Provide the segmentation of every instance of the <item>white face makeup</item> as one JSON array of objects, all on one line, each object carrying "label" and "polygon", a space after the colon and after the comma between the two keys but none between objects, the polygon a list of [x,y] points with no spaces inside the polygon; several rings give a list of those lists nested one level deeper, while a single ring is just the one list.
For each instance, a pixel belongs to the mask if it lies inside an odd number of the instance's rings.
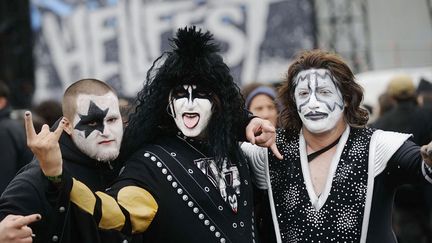
[{"label": "white face makeup", "polygon": [[118,98],[111,92],[101,96],[81,94],[76,97],[77,107],[73,123],[72,139],[78,148],[84,153],[90,157],[99,161],[107,162],[116,159],[119,154],[123,133],[123,125],[119,109]]},{"label": "white face makeup", "polygon": [[210,101],[211,93],[199,86],[195,85],[179,85],[171,91],[169,99],[171,100],[170,109],[176,124],[180,131],[187,137],[203,137],[212,114],[212,102]]},{"label": "white face makeup", "polygon": [[342,121],[344,106],[343,97],[330,72],[325,69],[310,69],[299,72],[295,79],[296,84],[294,94],[298,113],[306,129],[313,133],[322,133],[333,129],[338,123]]}]

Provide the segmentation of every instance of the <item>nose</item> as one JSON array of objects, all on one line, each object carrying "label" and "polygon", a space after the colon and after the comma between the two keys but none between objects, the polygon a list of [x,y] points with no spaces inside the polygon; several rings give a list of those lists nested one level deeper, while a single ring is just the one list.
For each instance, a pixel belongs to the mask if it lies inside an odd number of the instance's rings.
[{"label": "nose", "polygon": [[310,99],[307,106],[308,106],[309,109],[314,110],[319,108],[319,103],[316,97],[315,93],[313,93],[310,97]]},{"label": "nose", "polygon": [[186,108],[189,109],[193,109],[195,106],[195,101],[192,97],[192,94],[190,94],[190,95],[186,102],[187,102],[186,104]]},{"label": "nose", "polygon": [[264,108],[261,112],[260,117],[264,119],[268,119],[270,115],[270,112],[268,108]]},{"label": "nose", "polygon": [[100,130],[100,135],[104,137],[107,137],[109,133],[108,125],[107,127],[104,121],[104,127],[103,127],[101,132]]}]

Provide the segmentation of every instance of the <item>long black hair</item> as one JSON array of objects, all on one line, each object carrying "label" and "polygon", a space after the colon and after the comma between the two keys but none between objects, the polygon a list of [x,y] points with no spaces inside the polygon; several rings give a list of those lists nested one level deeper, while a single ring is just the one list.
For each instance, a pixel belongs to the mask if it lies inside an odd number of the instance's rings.
[{"label": "long black hair", "polygon": [[130,115],[128,125],[125,131],[124,142],[122,146],[122,156],[128,157],[146,143],[152,143],[160,136],[175,134],[178,130],[172,117],[168,114],[169,96],[170,91],[179,84],[192,83],[204,86],[213,92],[213,113],[207,128],[208,145],[218,164],[226,157],[232,162],[241,161],[241,155],[237,141],[238,139],[239,129],[243,129],[244,117],[244,103],[238,88],[229,72],[229,68],[223,61],[222,57],[218,53],[220,48],[214,43],[213,36],[208,31],[204,33],[194,27],[187,27],[178,30],[175,38],[171,40],[172,51],[166,52],[156,59],[148,72],[144,87],[137,95],[135,112]]}]

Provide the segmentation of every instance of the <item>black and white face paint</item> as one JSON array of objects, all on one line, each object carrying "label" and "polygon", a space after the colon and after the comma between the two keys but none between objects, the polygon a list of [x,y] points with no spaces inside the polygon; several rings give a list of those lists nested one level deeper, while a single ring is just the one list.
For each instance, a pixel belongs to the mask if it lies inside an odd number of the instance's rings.
[{"label": "black and white face paint", "polygon": [[202,87],[195,85],[180,85],[171,90],[169,99],[170,103],[170,109],[176,124],[180,131],[187,137],[200,137],[204,136],[212,114],[212,101],[210,100],[212,93]]},{"label": "black and white face paint", "polygon": [[96,160],[105,162],[114,160],[119,154],[123,133],[123,128],[122,121],[119,109],[118,99],[116,95],[111,92],[101,96],[81,94],[76,97],[77,107],[73,123],[72,139],[76,145],[83,153]]},{"label": "black and white face paint", "polygon": [[306,129],[313,133],[320,133],[328,131],[334,128],[343,117],[344,103],[342,95],[338,87],[337,87],[334,79],[330,72],[326,69],[308,69],[298,73],[294,80],[296,84],[294,94],[298,113]]}]

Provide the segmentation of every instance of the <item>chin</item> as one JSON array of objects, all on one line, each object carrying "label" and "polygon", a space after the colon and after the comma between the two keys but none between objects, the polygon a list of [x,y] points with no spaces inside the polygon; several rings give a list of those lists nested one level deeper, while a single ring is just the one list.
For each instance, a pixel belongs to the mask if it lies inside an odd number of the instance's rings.
[{"label": "chin", "polygon": [[314,133],[323,133],[327,131],[331,130],[331,128],[324,126],[309,126],[311,125],[305,127],[311,132]]},{"label": "chin", "polygon": [[181,129],[181,132],[187,137],[194,138],[200,136],[201,132],[201,129],[196,129],[196,127],[193,129],[189,129],[185,128]]},{"label": "chin", "polygon": [[95,158],[97,160],[103,162],[107,162],[115,160],[118,156],[119,155],[119,151],[113,151],[109,152],[106,152],[102,154],[97,154]]},{"label": "chin", "polygon": [[185,132],[183,133],[186,137],[193,138],[200,136],[199,135],[199,133],[193,132]]}]

